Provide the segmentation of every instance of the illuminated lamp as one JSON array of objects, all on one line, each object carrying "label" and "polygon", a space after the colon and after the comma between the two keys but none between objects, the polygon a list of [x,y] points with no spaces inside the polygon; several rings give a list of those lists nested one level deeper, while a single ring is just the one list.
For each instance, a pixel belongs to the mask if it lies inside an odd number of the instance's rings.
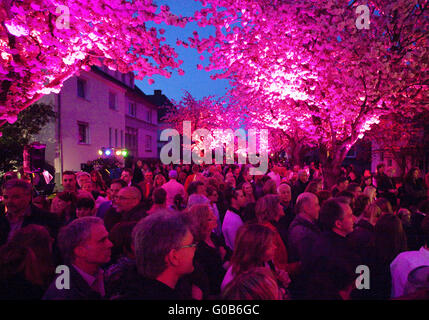
[{"label": "illuminated lamp", "polygon": [[121,150],[117,150],[116,153],[117,156],[120,156],[121,154]]},{"label": "illuminated lamp", "polygon": [[123,150],[122,151],[122,155],[123,157],[127,157],[128,153],[129,152],[125,149]]},{"label": "illuminated lamp", "polygon": [[106,149],[108,150],[105,150],[105,154],[106,156],[110,156],[112,152],[110,149]]},{"label": "illuminated lamp", "polygon": [[98,149],[98,153],[101,157],[103,155],[103,151],[100,149],[99,151]]}]

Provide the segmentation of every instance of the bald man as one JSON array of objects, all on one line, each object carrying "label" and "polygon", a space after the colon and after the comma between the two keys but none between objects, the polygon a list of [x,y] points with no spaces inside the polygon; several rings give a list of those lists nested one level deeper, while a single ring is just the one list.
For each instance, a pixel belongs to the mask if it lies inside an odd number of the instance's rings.
[{"label": "bald man", "polygon": [[143,205],[141,201],[141,193],[139,189],[131,186],[132,187],[125,187],[119,190],[119,191],[115,197],[116,209],[113,207],[108,210],[104,218],[104,222],[107,230],[110,231],[114,226],[116,224],[120,222],[125,222],[138,221],[146,216],[147,216],[146,212],[143,208]]},{"label": "bald man", "polygon": [[290,225],[288,232],[288,252],[290,256],[290,262],[302,261],[305,257],[305,256],[310,254],[311,247],[314,243],[315,239],[320,235],[320,230],[317,222],[320,209],[318,197],[312,193],[304,192],[298,196],[296,206],[297,215]]}]

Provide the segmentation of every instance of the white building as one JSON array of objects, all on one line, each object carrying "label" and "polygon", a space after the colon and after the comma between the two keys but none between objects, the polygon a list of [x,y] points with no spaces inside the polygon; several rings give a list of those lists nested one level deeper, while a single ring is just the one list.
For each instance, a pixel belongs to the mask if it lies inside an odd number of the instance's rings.
[{"label": "white building", "polygon": [[157,132],[158,128],[157,113],[157,107],[148,100],[143,92],[134,85],[134,76],[132,72],[124,74],[110,70],[106,67],[102,68],[93,67],[90,72],[82,71],[80,75],[71,78],[64,82],[62,90],[59,94],[51,94],[43,97],[39,102],[50,103],[57,114],[56,121],[49,123],[42,130],[33,140],[46,144],[45,160],[56,168],[56,182],[60,181],[61,173],[66,170],[81,171],[81,165],[99,157],[98,151],[102,148],[126,148],[134,158],[147,159],[157,158]]}]

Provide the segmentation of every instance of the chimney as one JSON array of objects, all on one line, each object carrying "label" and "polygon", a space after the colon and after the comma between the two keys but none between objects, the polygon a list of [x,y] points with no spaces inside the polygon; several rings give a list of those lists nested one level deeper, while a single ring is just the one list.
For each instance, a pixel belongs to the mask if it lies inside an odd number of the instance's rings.
[{"label": "chimney", "polygon": [[154,95],[157,96],[161,96],[162,94],[162,90],[154,90]]}]

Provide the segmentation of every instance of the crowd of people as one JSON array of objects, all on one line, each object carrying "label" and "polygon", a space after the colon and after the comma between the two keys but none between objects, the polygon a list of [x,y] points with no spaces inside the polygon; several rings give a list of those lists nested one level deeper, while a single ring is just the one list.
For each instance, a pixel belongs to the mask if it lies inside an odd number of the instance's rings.
[{"label": "crowd of people", "polygon": [[[132,168],[123,168],[120,178],[106,180],[99,171],[83,172],[62,172],[62,186],[52,199],[36,194],[30,180],[14,177],[4,181],[1,189],[2,203],[0,215],[0,299],[65,300],[86,299],[135,300],[204,300],[223,299],[227,300],[354,299],[429,299],[429,174],[422,175],[418,168],[412,168],[401,181],[394,180],[392,172],[380,164],[374,176],[368,169],[361,176],[352,166],[345,168],[333,187],[326,188],[321,170],[316,166],[286,168],[283,164],[270,163],[269,172],[264,175],[250,175],[249,165],[167,165],[137,161]],[[358,266],[366,266],[369,274],[368,284],[363,289],[356,284]],[[69,287],[59,285],[58,265],[69,269]]]}]

